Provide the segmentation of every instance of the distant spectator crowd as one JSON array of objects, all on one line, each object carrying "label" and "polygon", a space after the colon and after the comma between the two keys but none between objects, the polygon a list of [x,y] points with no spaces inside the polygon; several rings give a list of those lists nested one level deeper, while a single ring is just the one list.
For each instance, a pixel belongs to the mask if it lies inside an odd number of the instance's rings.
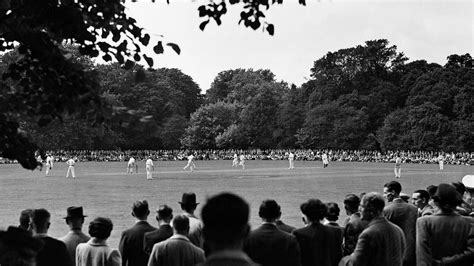
[{"label": "distant spectator crowd", "polygon": [[[253,150],[127,150],[123,151],[119,150],[64,150],[46,151],[53,156],[55,161],[65,162],[71,158],[75,158],[79,161],[126,161],[133,156],[136,160],[145,161],[150,155],[152,160],[157,161],[171,161],[186,160],[188,155],[191,153],[195,155],[195,160],[232,160],[235,154],[244,155],[247,160],[287,160],[290,152],[294,153],[295,160],[312,161],[321,161],[323,154],[327,154],[329,161],[364,162],[378,162],[393,163],[398,154],[401,158],[403,163],[429,164],[438,162],[440,155],[443,157],[445,164],[461,165],[474,165],[474,152],[461,152],[453,153],[418,151],[389,151],[385,152],[365,150],[335,150],[287,149],[265,150],[255,149]],[[14,163],[16,162],[0,157],[0,163]]]},{"label": "distant spectator crowd", "polygon": [[474,262],[474,175],[466,175],[462,181],[449,184],[445,183],[416,190],[411,195],[402,193],[402,186],[398,181],[392,181],[380,186],[381,193],[376,192],[349,194],[340,200],[348,218],[341,224],[337,223],[341,209],[336,202],[323,202],[317,198],[308,199],[299,206],[305,227],[297,228],[286,224],[280,219],[282,211],[276,200],[268,199],[262,201],[258,210],[262,224],[251,231],[249,223],[250,207],[246,200],[235,194],[225,192],[212,196],[204,204],[199,217],[194,213],[199,203],[194,193],[183,193],[180,203],[181,211],[172,210],[166,203],[156,209],[156,222],[148,222],[150,211],[149,203],[144,199],[132,203],[131,214],[137,221],[122,233],[118,247],[111,247],[106,243],[113,229],[113,221],[105,217],[93,217],[89,223],[86,233],[82,232],[86,216],[82,207],[69,207],[64,218],[70,229],[68,234],[58,239],[48,236],[51,214],[45,209],[24,210],[20,213],[20,226],[11,226],[5,231],[0,231],[0,265],[79,266],[133,265],[138,266],[168,265],[172,266],[211,265],[249,266],[254,265],[274,266],[357,265],[407,266],[414,265],[443,265],[472,266]]}]

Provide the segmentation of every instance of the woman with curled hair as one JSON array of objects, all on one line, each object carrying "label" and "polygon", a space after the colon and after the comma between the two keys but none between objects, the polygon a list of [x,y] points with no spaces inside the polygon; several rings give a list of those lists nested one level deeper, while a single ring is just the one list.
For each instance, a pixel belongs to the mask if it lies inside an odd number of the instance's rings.
[{"label": "woman with curled hair", "polygon": [[113,228],[112,222],[109,218],[97,217],[89,224],[89,233],[92,238],[86,243],[78,244],[76,251],[76,266],[121,266],[121,257],[119,251],[116,249],[111,248],[107,245],[106,241],[110,235]]}]

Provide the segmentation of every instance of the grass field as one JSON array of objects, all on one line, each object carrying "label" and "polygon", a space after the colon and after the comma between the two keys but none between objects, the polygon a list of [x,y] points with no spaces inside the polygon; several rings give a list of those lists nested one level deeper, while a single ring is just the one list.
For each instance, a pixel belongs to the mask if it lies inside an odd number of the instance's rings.
[{"label": "grass field", "polygon": [[[258,207],[262,200],[269,198],[275,199],[282,207],[282,221],[297,227],[302,226],[299,204],[310,198],[318,198],[325,202],[332,201],[336,202],[342,207],[342,201],[345,195],[352,192],[358,194],[362,192],[381,191],[384,183],[393,179],[393,164],[371,163],[332,162],[327,169],[322,168],[321,162],[295,161],[296,169],[289,170],[287,161],[247,161],[245,171],[231,167],[232,161],[196,161],[198,167],[195,172],[181,171],[186,162],[155,162],[154,180],[147,181],[144,172],[144,162],[138,162],[140,168],[138,174],[126,175],[126,163],[116,163],[80,162],[76,164],[77,179],[65,179],[66,167],[65,163],[56,163],[51,176],[45,177],[44,172],[23,170],[19,165],[0,165],[0,191],[1,203],[0,226],[17,225],[20,211],[27,208],[46,208],[52,213],[52,222],[49,233],[52,237],[59,237],[67,233],[68,229],[63,218],[68,206],[83,206],[86,215],[85,232],[90,220],[97,216],[110,217],[115,225],[109,242],[112,247],[117,247],[121,231],[131,226],[135,222],[130,213],[132,204],[135,200],[148,199],[152,213],[150,223],[156,226],[154,210],[161,204],[169,204],[176,213],[180,211],[178,202],[183,192],[195,192],[199,200],[198,214],[207,197],[222,191],[231,191],[244,197],[251,205],[251,224],[254,228],[259,224]],[[439,171],[437,165],[426,165],[404,164],[402,168],[402,192],[410,193],[416,189],[443,182],[459,181],[464,175],[473,173],[473,167],[446,165],[444,171]],[[343,220],[346,216],[343,209],[339,221]]]}]

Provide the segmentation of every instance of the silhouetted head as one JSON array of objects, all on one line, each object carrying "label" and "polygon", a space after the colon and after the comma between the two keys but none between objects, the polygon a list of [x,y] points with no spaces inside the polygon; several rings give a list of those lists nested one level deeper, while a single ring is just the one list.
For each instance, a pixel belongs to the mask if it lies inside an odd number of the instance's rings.
[{"label": "silhouetted head", "polygon": [[248,234],[250,228],[248,222],[250,208],[246,201],[240,197],[231,193],[225,192],[209,198],[201,211],[201,217],[204,225],[203,232],[205,239],[212,249],[216,250],[228,248],[241,248],[243,241]]},{"label": "silhouetted head", "polygon": [[267,199],[262,202],[259,209],[259,216],[264,220],[270,222],[272,222],[280,218],[281,214],[281,209],[277,202],[275,200]]},{"label": "silhouetted head", "polygon": [[323,202],[318,199],[309,199],[308,201],[300,205],[300,209],[303,214],[306,218],[306,223],[309,223],[320,222],[325,216],[327,212],[327,207]]}]

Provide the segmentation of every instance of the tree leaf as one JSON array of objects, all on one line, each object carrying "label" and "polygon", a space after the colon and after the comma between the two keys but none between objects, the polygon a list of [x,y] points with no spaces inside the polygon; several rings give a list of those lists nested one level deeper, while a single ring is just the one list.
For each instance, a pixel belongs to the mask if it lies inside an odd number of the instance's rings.
[{"label": "tree leaf", "polygon": [[205,5],[201,5],[198,9],[199,13],[199,16],[202,17],[207,16],[208,13]]},{"label": "tree leaf", "polygon": [[179,56],[180,53],[180,49],[178,45],[173,43],[167,43],[167,45],[171,47]]},{"label": "tree leaf", "polygon": [[132,68],[134,68],[132,67],[136,64],[132,61],[130,60],[127,60],[124,66],[124,69],[128,70]]},{"label": "tree leaf", "polygon": [[145,34],[143,38],[140,39],[141,43],[146,46],[147,46],[150,40],[150,36],[149,34]]},{"label": "tree leaf", "polygon": [[137,62],[140,61],[141,58],[139,54],[137,52],[134,56],[134,60]]},{"label": "tree leaf", "polygon": [[273,24],[269,24],[266,28],[267,32],[271,35],[273,36],[274,34],[274,26]]},{"label": "tree leaf", "polygon": [[205,27],[209,22],[211,20],[205,20],[207,21],[202,21],[204,22],[200,23],[199,28],[202,30],[200,31],[204,31]]},{"label": "tree leaf", "polygon": [[143,57],[149,66],[152,67],[154,63],[152,58],[151,58],[144,54]]},{"label": "tree leaf", "polygon": [[161,41],[159,41],[156,46],[153,47],[153,51],[157,54],[162,54],[164,51],[163,46]]}]

